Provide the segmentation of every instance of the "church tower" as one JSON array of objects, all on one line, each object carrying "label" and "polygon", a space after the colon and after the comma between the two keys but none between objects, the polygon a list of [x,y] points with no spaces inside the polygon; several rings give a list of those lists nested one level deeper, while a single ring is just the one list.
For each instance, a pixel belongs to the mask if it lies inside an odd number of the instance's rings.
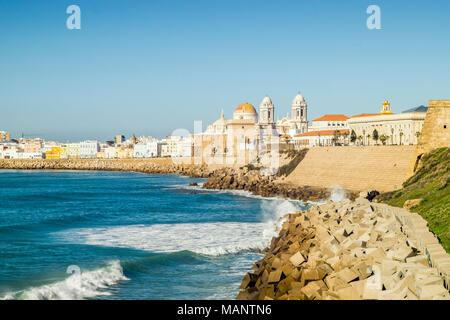
[{"label": "church tower", "polygon": [[271,100],[267,95],[262,101],[260,105],[260,123],[263,124],[274,124],[274,106]]},{"label": "church tower", "polygon": [[307,120],[307,104],[303,96],[299,93],[297,94],[292,103],[292,112],[291,127],[290,134],[293,135],[307,132],[308,121]]}]

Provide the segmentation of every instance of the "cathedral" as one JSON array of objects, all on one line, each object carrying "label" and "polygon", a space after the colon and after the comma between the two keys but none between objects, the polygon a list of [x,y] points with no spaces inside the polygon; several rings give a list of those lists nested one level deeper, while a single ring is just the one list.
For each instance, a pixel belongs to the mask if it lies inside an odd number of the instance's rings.
[{"label": "cathedral", "polygon": [[201,145],[202,157],[217,158],[225,157],[228,158],[244,157],[244,159],[240,159],[239,163],[249,163],[261,155],[273,149],[273,144],[280,148],[282,139],[290,139],[296,135],[308,131],[307,110],[307,104],[302,94],[297,94],[292,102],[291,117],[287,116],[275,122],[275,107],[270,97],[265,97],[262,101],[259,107],[259,116],[254,106],[248,103],[239,104],[234,111],[232,119],[226,119],[224,115],[223,110],[220,118],[212,124],[207,127],[206,131],[196,137],[202,140],[198,145]]},{"label": "cathedral", "polygon": [[282,135],[289,135],[292,137],[298,134],[307,132],[308,128],[307,113],[307,104],[304,98],[301,94],[297,94],[292,103],[291,117],[287,116],[277,121],[274,120],[275,116],[275,107],[270,97],[265,97],[262,101],[259,107],[259,116],[254,106],[248,103],[241,104],[234,110],[232,119],[227,120],[224,116],[223,110],[220,118],[206,129],[205,134],[230,134],[240,128],[247,132],[253,130],[261,137],[278,137]]}]

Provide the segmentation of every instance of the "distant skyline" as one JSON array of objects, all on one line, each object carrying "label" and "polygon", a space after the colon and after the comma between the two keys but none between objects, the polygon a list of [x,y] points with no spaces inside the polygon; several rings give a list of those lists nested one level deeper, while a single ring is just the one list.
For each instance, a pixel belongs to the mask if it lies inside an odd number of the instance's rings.
[{"label": "distant skyline", "polygon": [[[211,1],[77,0],[0,0],[0,130],[6,130],[15,137],[21,134],[44,137],[51,140],[74,141],[89,139],[110,140],[117,134],[163,137],[180,127],[193,132],[194,120],[203,120],[203,128],[220,117],[221,109],[229,119],[237,105],[246,101],[258,108],[265,95],[269,95],[275,105],[275,119],[290,113],[292,100],[299,91],[308,102],[308,121],[326,114],[354,114],[379,112],[383,99],[388,99],[395,114],[420,105],[427,105],[429,99],[450,99],[450,1],[373,1],[357,0],[341,1],[251,1],[247,0]],[[68,30],[66,26],[66,8],[73,3],[81,8],[81,30]],[[381,30],[369,30],[366,25],[368,5],[378,5],[381,10]]]}]

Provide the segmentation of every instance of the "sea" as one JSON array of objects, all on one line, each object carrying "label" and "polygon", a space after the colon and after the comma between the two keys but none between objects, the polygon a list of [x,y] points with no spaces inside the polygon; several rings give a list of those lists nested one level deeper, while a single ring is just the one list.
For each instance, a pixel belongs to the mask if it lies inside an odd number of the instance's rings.
[{"label": "sea", "polygon": [[[38,171],[0,170],[0,299],[35,299],[39,300],[76,299],[233,299],[238,295],[240,283],[253,264],[263,256],[258,251],[267,247],[281,224],[283,215],[308,208],[309,204],[277,198],[264,198],[241,191],[202,190],[201,185],[206,180],[174,175],[157,175],[127,172],[71,171]],[[198,187],[189,187],[192,182],[198,183]]]}]

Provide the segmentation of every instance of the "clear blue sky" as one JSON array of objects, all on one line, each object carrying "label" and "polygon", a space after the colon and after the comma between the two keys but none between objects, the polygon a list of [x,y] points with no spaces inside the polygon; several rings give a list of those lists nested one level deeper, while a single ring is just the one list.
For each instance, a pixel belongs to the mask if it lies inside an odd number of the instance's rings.
[{"label": "clear blue sky", "polygon": [[[108,139],[118,133],[163,137],[177,128],[193,129],[193,120],[203,120],[205,126],[218,118],[223,107],[226,117],[231,117],[235,106],[247,101],[257,107],[266,94],[270,95],[276,106],[276,118],[289,113],[292,99],[300,90],[309,104],[309,120],[329,113],[343,113],[349,115],[365,112],[378,112],[384,99],[390,99],[394,113],[426,103],[430,99],[450,99],[450,1],[379,1],[314,1],[310,0],[280,1],[209,0],[205,1],[97,0],[0,0],[0,130],[6,130],[16,135],[23,133],[64,141],[89,138]],[[72,4],[80,5],[82,13],[82,30],[66,29],[66,8]],[[372,3],[381,7],[382,30],[368,30],[366,26],[366,9]]]}]

